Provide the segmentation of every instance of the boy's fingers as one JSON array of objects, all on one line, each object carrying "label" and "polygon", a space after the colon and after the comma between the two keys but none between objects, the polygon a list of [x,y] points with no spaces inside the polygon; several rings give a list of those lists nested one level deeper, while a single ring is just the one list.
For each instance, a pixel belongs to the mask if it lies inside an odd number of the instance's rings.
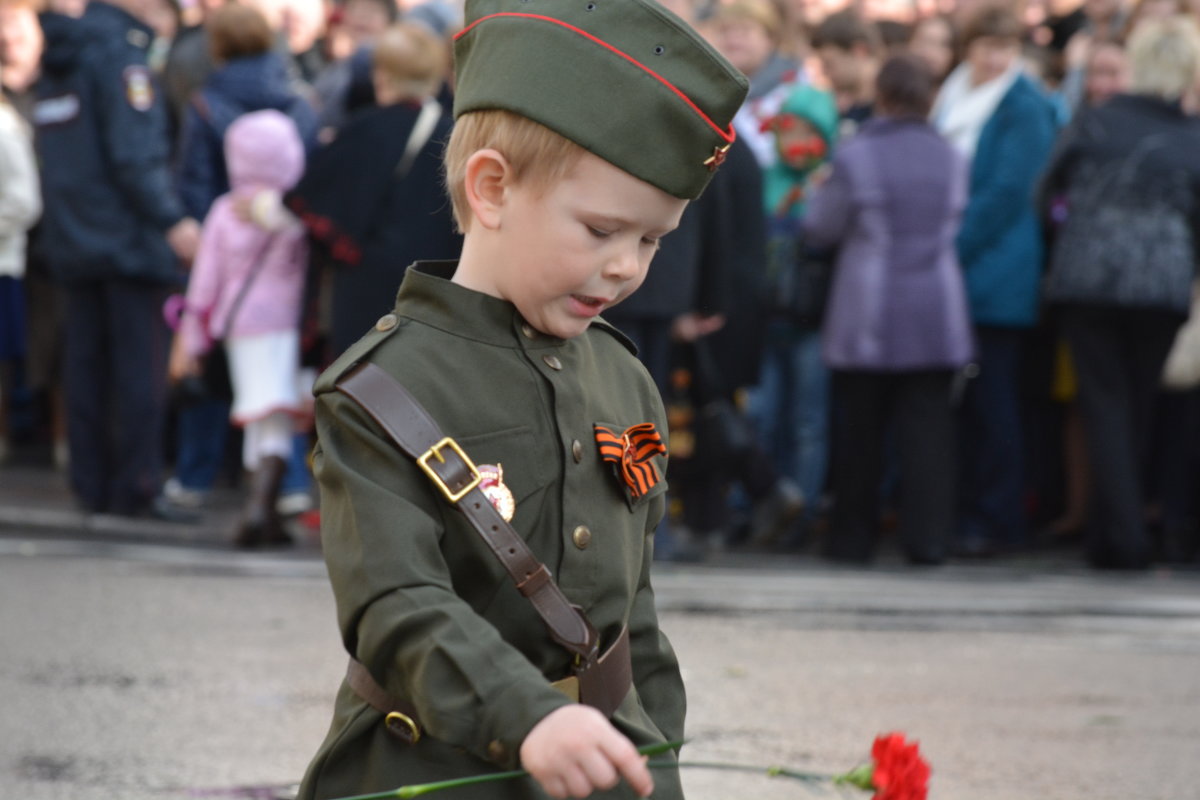
[{"label": "boy's fingers", "polygon": [[653,781],[644,759],[636,750],[629,741],[622,738],[614,745],[605,746],[606,753],[621,774],[638,795],[645,797],[650,795],[653,790]]},{"label": "boy's fingers", "polygon": [[611,789],[619,782],[619,776],[616,766],[600,751],[595,751],[581,760],[580,765],[586,774],[592,786],[598,789],[604,790]]},{"label": "boy's fingers", "polygon": [[577,766],[572,766],[567,768],[564,772],[565,783],[570,797],[577,798],[584,798],[588,796],[592,793],[594,786],[589,777],[581,767]]}]

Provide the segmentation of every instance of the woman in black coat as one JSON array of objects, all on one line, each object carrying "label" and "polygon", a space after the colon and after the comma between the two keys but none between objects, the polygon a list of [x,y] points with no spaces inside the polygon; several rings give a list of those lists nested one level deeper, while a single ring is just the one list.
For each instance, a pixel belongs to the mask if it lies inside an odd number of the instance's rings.
[{"label": "woman in black coat", "polygon": [[343,127],[333,141],[313,154],[303,179],[287,198],[287,204],[305,223],[315,244],[314,259],[319,263],[314,282],[323,294],[328,317],[321,321],[329,342],[323,363],[342,352],[390,310],[405,269],[416,259],[457,259],[462,237],[455,232],[450,204],[441,180],[442,151],[452,124],[450,116],[432,97],[441,85],[447,61],[442,43],[418,25],[399,24],[389,29],[379,40],[371,60],[377,106],[360,112]]},{"label": "woman in black coat", "polygon": [[1200,29],[1191,18],[1180,17],[1142,22],[1131,37],[1132,94],[1116,96],[1103,106],[1083,111],[1060,142],[1043,181],[1042,206],[1048,208],[1064,198],[1066,211],[1052,249],[1044,299],[1060,307],[1063,329],[1078,373],[1079,395],[1093,480],[1087,544],[1089,561],[1097,567],[1136,569],[1150,564],[1151,546],[1143,517],[1141,481],[1153,405],[1163,366],[1177,330],[1187,316],[1197,260],[1200,225],[1200,123],[1185,114],[1180,99],[1194,87],[1200,67]]}]

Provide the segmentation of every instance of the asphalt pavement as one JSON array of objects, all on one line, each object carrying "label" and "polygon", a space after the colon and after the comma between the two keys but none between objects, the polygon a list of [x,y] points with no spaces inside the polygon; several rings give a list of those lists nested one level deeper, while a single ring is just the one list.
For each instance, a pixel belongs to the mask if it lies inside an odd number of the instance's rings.
[{"label": "asphalt pavement", "polygon": [[[660,564],[654,579],[662,624],[678,650],[689,693],[688,758],[835,772],[865,759],[874,734],[899,729],[918,739],[934,767],[932,800],[1120,799],[1200,798],[1200,570],[1161,569],[1130,576],[1087,571],[1072,551],[1044,552],[992,562],[912,569],[886,551],[870,569],[833,568],[810,557],[720,552],[701,565]],[[98,800],[280,796],[298,778],[327,727],[333,694],[344,666],[330,594],[313,531],[299,524],[296,547],[282,552],[239,553],[227,545],[238,493],[220,489],[205,520],[197,526],[84,515],[74,509],[62,478],[37,466],[0,467],[0,771],[0,798]],[[683,775],[690,800],[791,800],[809,796],[807,788],[782,779],[690,767]]]}]

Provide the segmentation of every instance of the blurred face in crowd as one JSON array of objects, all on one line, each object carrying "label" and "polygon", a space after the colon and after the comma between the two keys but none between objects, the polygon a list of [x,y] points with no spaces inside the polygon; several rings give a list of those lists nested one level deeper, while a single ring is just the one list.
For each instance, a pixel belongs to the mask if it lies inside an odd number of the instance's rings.
[{"label": "blurred face in crowd", "polygon": [[1187,5],[1179,0],[1144,0],[1136,7],[1136,18],[1138,22],[1147,19],[1162,19],[1176,15],[1190,13]]},{"label": "blurred face in crowd", "polygon": [[814,126],[803,118],[790,114],[781,114],[772,122],[772,129],[776,138],[777,153],[784,164],[794,170],[803,171],[817,166],[826,157],[827,147],[824,140]]},{"label": "blurred face in crowd", "polygon": [[323,0],[288,0],[283,10],[282,26],[287,39],[290,52],[297,54],[305,52],[312,48],[324,31],[325,23],[325,9]]},{"label": "blurred face in crowd", "polygon": [[972,85],[978,86],[1000,77],[1013,66],[1020,54],[1020,42],[1014,39],[990,36],[983,36],[973,40],[967,49],[966,60],[970,67]]},{"label": "blurred face in crowd", "polygon": [[1116,15],[1122,6],[1122,0],[1085,0],[1082,7],[1087,18],[1094,22],[1106,22]]},{"label": "blurred face in crowd", "polygon": [[30,85],[36,77],[43,46],[42,33],[34,10],[26,6],[0,5],[0,64],[2,68],[4,85],[15,91],[22,91]]},{"label": "blurred face in crowd", "polygon": [[788,5],[793,19],[797,19],[811,26],[815,26],[829,15],[843,9],[850,4],[845,0],[789,0]]},{"label": "blurred face in crowd", "polygon": [[179,28],[179,18],[175,10],[170,3],[165,0],[154,0],[146,4],[143,17],[144,21],[154,30],[156,35],[164,39],[173,39]]},{"label": "blurred face in crowd", "polygon": [[53,13],[71,17],[81,17],[86,9],[87,0],[49,0],[47,4],[47,10]]},{"label": "blurred face in crowd", "polygon": [[947,21],[939,17],[931,17],[917,24],[909,44],[909,51],[924,60],[930,67],[935,77],[940,80],[950,72],[954,62],[954,50],[953,33]]},{"label": "blurred face in crowd", "polygon": [[922,10],[917,4],[908,0],[860,0],[861,11],[864,17],[871,20],[889,20],[906,23],[911,23]]},{"label": "blurred face in crowd", "polygon": [[816,55],[825,79],[833,90],[841,92],[857,92],[862,80],[862,69],[865,55],[852,50],[846,50],[834,45],[825,44],[816,50]]},{"label": "blurred face in crowd", "polygon": [[768,31],[761,25],[749,19],[730,18],[717,21],[711,27],[712,40],[716,48],[738,69],[748,76],[753,76],[768,60],[774,48],[774,44]]},{"label": "blurred face in crowd", "polygon": [[391,24],[388,15],[381,3],[374,0],[348,0],[344,6],[341,24],[342,31],[359,47],[373,42]]},{"label": "blurred face in crowd", "polygon": [[1109,43],[1096,46],[1087,65],[1085,88],[1085,100],[1088,106],[1100,105],[1116,94],[1126,91],[1129,87],[1130,78],[1128,60],[1123,48],[1116,44]]}]

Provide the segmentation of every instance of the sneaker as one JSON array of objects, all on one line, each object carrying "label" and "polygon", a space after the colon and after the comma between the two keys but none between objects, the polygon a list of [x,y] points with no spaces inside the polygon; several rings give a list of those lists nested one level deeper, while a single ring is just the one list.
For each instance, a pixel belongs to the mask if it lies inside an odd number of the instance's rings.
[{"label": "sneaker", "polygon": [[197,509],[203,506],[207,500],[208,492],[204,490],[184,487],[177,478],[173,477],[166,481],[163,487],[162,494],[172,505],[185,509]]},{"label": "sneaker", "polygon": [[153,499],[149,507],[142,515],[166,522],[181,524],[198,524],[202,519],[202,515],[196,508],[183,506],[173,501],[163,494],[161,494]]},{"label": "sneaker", "polygon": [[70,450],[68,441],[64,439],[62,440],[56,440],[53,445],[52,456],[53,464],[56,471],[61,472],[66,472],[70,464]]},{"label": "sneaker", "polygon": [[752,547],[768,547],[774,545],[785,535],[804,509],[805,503],[803,493],[793,481],[785,478],[780,478],[767,496],[757,503],[753,511],[748,539]]},{"label": "sneaker", "polygon": [[282,516],[295,516],[310,511],[313,507],[313,501],[309,492],[304,490],[281,493],[276,502],[276,511]]}]

